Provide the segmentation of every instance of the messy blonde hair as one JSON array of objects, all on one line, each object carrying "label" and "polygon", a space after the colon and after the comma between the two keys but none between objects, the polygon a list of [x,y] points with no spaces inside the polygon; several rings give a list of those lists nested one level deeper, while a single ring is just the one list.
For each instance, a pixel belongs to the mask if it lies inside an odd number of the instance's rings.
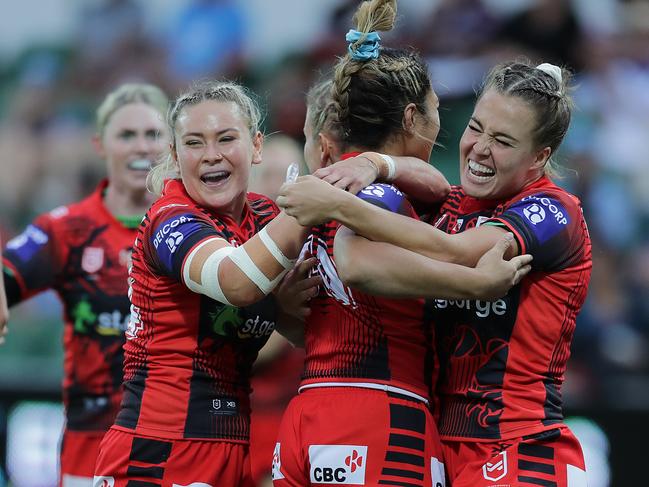
[{"label": "messy blonde hair", "polygon": [[163,116],[167,113],[169,102],[168,98],[162,90],[154,85],[142,83],[127,83],[121,85],[107,95],[96,111],[96,123],[97,133],[103,137],[108,122],[114,113],[120,108],[126,105],[137,103],[143,103],[149,105],[155,109]]},{"label": "messy blonde hair", "polygon": [[[235,103],[239,108],[246,121],[251,137],[253,137],[258,133],[261,122],[261,112],[251,93],[241,85],[230,81],[201,81],[191,86],[190,90],[176,98],[169,110],[167,117],[167,121],[170,132],[171,145],[175,150],[176,144],[175,128],[180,112],[186,107],[196,105],[204,101],[210,100]],[[180,175],[176,164],[171,153],[168,153],[160,163],[152,168],[147,179],[147,186],[154,194],[161,194],[165,179],[180,179]]]}]

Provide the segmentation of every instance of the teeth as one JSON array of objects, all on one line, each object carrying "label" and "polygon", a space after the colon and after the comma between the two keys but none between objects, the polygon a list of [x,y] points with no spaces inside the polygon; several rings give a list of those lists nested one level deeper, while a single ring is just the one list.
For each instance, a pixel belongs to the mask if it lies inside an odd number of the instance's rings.
[{"label": "teeth", "polygon": [[495,171],[491,168],[487,166],[478,163],[470,159],[468,165],[471,171],[475,173],[479,173],[478,176],[491,176],[495,174]]},{"label": "teeth", "polygon": [[214,182],[219,181],[228,177],[229,173],[226,171],[220,171],[216,172],[214,172],[203,174],[200,179],[206,182]]},{"label": "teeth", "polygon": [[143,171],[148,170],[152,167],[152,163],[150,160],[146,159],[138,159],[133,161],[128,164],[128,168],[132,170],[139,170]]}]

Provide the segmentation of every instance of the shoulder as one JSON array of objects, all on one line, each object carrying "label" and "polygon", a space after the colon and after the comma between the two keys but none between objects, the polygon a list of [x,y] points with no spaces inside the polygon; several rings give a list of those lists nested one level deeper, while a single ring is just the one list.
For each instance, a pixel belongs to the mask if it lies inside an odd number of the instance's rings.
[{"label": "shoulder", "polygon": [[580,199],[574,195],[550,182],[539,186],[534,186],[526,189],[505,203],[504,208],[517,208],[524,213],[522,214],[533,223],[537,220],[542,220],[548,215],[552,215],[556,221],[564,222],[566,218],[576,220],[583,218]]},{"label": "shoulder", "polygon": [[247,200],[250,207],[254,213],[260,216],[265,216],[267,215],[276,216],[280,211],[278,207],[274,201],[264,195],[252,192],[248,192],[247,195]]},{"label": "shoulder", "polygon": [[445,208],[450,208],[459,209],[463,201],[467,199],[467,195],[462,187],[458,185],[451,186],[451,190],[443,202],[442,207]]}]

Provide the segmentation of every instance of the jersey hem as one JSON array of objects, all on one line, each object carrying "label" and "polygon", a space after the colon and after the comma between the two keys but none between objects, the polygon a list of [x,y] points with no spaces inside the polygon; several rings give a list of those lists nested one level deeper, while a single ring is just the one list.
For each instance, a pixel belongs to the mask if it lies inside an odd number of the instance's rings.
[{"label": "jersey hem", "polygon": [[[413,387],[412,385],[403,383],[399,381],[379,381],[365,378],[327,377],[323,378],[302,380],[299,385],[298,390],[316,387],[328,387],[326,384],[339,384],[334,387],[341,387],[348,383],[350,387],[363,387],[359,384],[370,384],[368,388],[375,389],[375,387],[379,389],[394,388],[401,389],[407,393],[414,394],[423,398],[430,403],[431,401],[427,389]],[[318,386],[318,384],[323,384],[322,386]]]},{"label": "jersey hem", "polygon": [[151,428],[145,428],[139,427],[135,429],[117,425],[113,425],[110,429],[127,433],[133,435],[166,440],[186,440],[199,441],[220,442],[224,442],[247,445],[249,444],[249,440],[242,440],[220,437],[205,437],[185,436],[181,434],[176,434],[163,430],[159,430]]},{"label": "jersey hem", "polygon": [[563,421],[557,420],[556,422],[544,425],[539,425],[534,427],[528,426],[524,426],[517,428],[507,430],[498,437],[488,437],[490,438],[471,436],[447,435],[439,434],[441,441],[460,442],[468,441],[475,442],[493,442],[509,440],[557,428],[558,427],[564,425]]}]

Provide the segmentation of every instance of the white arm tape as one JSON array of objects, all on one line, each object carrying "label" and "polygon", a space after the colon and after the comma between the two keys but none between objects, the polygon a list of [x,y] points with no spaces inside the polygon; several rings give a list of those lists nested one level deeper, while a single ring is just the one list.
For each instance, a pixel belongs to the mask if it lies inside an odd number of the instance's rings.
[{"label": "white arm tape", "polygon": [[388,173],[386,178],[387,182],[392,182],[394,179],[396,175],[396,164],[394,160],[391,156],[384,154],[380,154],[380,155],[386,163],[388,168]]},{"label": "white arm tape", "polygon": [[232,305],[224,295],[218,279],[218,269],[221,262],[224,258],[229,256],[236,248],[228,245],[217,250],[208,257],[203,265],[201,272],[201,285],[190,278],[190,271],[192,260],[200,249],[208,243],[217,240],[226,240],[219,238],[210,238],[201,243],[192,250],[186,260],[183,267],[183,279],[187,287],[194,292],[205,295],[225,304]]},{"label": "white arm tape", "polygon": [[279,274],[276,278],[271,281],[266,276],[257,266],[251,258],[243,246],[239,246],[229,256],[230,260],[266,295],[270,293],[276,286],[287,271],[285,270]]},{"label": "white arm tape", "polygon": [[296,261],[295,259],[291,260],[286,257],[276,243],[268,233],[265,226],[261,231],[257,233],[263,243],[269,251],[280,264],[287,270],[292,269],[295,265]]}]

